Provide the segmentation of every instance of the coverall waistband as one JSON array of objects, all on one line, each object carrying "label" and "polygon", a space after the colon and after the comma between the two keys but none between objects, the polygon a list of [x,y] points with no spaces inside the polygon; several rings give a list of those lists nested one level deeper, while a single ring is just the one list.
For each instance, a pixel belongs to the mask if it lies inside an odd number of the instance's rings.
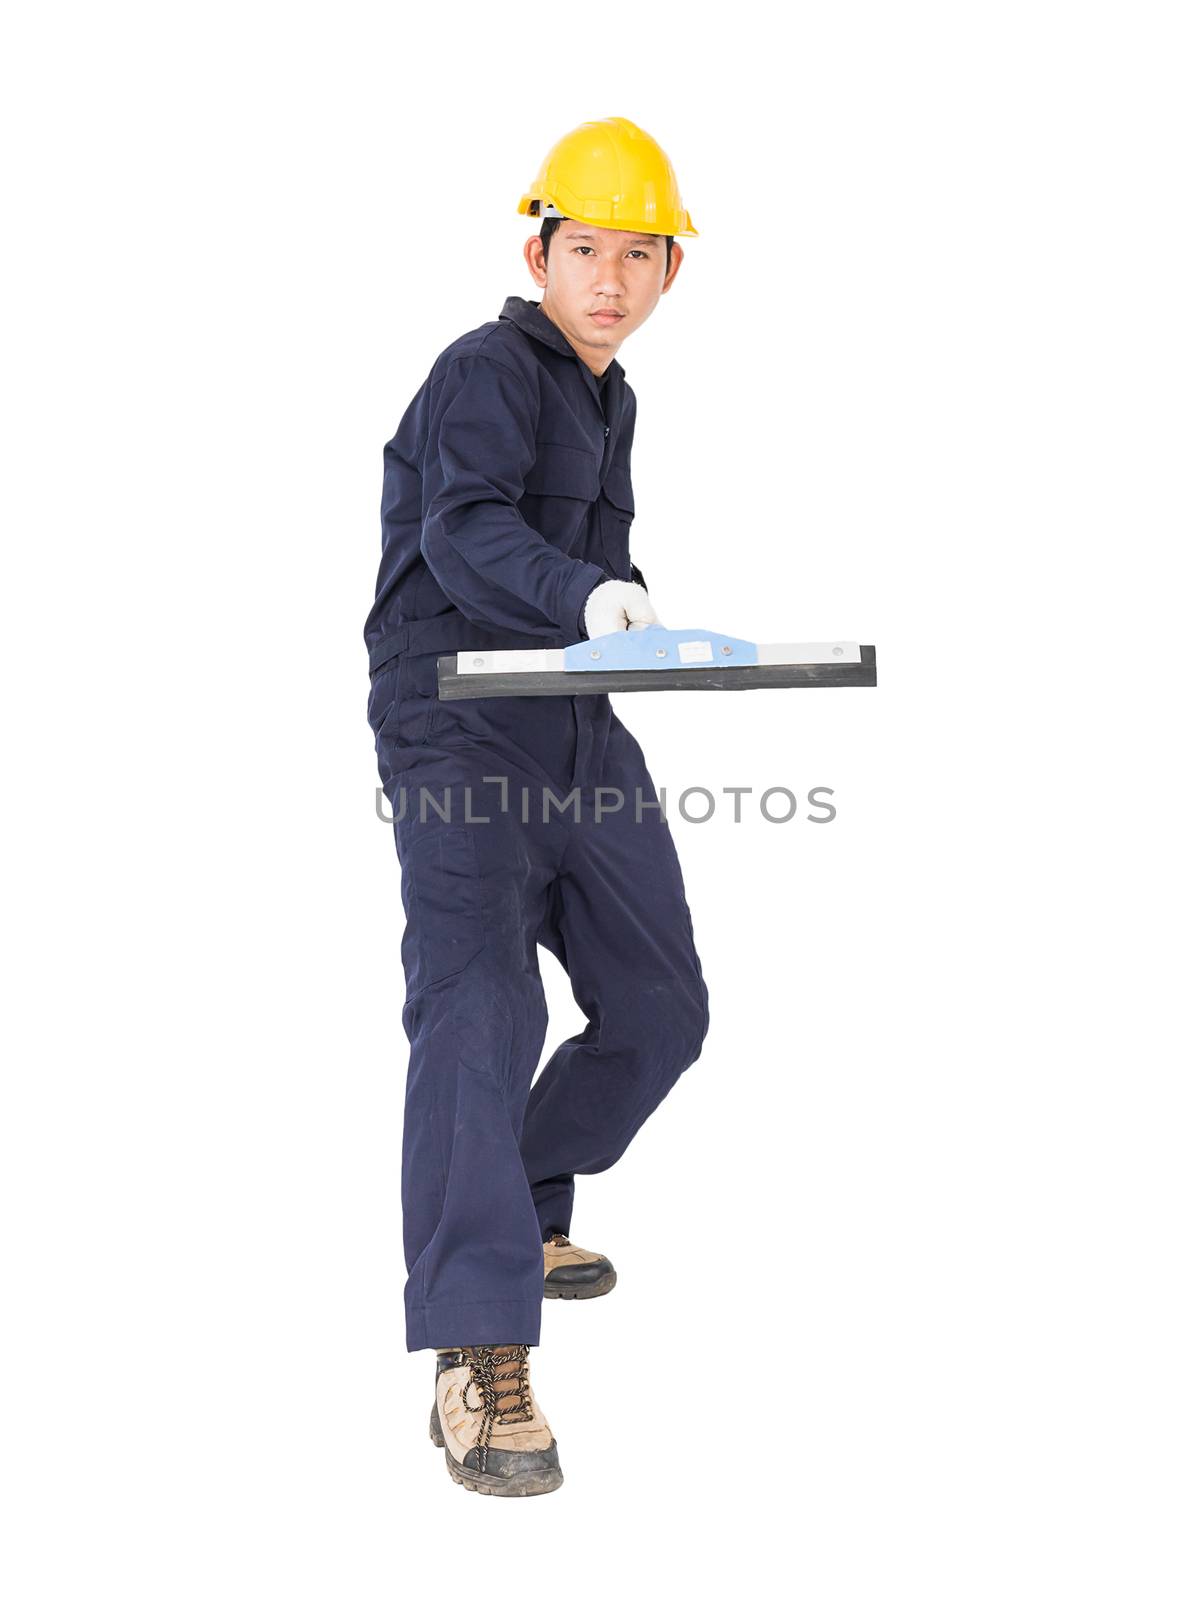
[{"label": "coverall waistband", "polygon": [[576,641],[559,636],[543,638],[522,632],[487,628],[462,615],[449,613],[429,618],[410,621],[372,646],[369,652],[369,672],[373,673],[398,656],[443,651],[511,649],[557,648]]}]

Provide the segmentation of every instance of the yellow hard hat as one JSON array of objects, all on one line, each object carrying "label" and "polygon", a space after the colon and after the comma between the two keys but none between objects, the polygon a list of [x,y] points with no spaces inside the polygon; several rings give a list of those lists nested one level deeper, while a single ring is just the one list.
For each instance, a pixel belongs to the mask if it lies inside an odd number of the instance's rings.
[{"label": "yellow hard hat", "polygon": [[622,231],[697,236],[688,213],[682,204],[676,177],[669,159],[654,139],[628,119],[619,117],[585,122],[559,140],[545,157],[537,177],[519,203],[518,213],[531,216],[561,216]]}]

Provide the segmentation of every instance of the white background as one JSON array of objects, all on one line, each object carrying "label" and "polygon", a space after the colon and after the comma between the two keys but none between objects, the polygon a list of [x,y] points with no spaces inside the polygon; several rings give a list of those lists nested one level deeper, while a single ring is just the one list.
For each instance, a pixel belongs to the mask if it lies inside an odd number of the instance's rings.
[{"label": "white background", "polygon": [[[1200,1595],[1201,1398],[1197,631],[1201,410],[1200,54],[1190,6],[1014,3],[647,9],[264,5],[40,7],[5,30],[4,645],[7,983],[3,1118],[5,1587],[15,1595],[297,1596],[776,1591],[837,1598]],[[603,1302],[549,1305],[532,1372],[560,1444],[566,1486],[540,1502],[487,1501],[454,1487],[425,1437],[434,1359],[403,1354],[398,1177],[402,1067],[399,880],[390,832],[377,821],[361,630],[376,575],[381,448],[441,348],[532,285],[516,203],[550,143],[584,119],[624,114],[667,147],[698,230],[676,285],[620,355],[638,398],[633,549],[664,620],[771,640],[852,637],[879,646],[880,688],[829,694],[629,697],[618,703],[662,784],[832,786],[835,822],[674,824],[713,1005],[707,1048],[616,1169],[581,1182],[574,1235],[616,1260],[620,1286]],[[548,1050],[580,1023],[555,967]]]}]

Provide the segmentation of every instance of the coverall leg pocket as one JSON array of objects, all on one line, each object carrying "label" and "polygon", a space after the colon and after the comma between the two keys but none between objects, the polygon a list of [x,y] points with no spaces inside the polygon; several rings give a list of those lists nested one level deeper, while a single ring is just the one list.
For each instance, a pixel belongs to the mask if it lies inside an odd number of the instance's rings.
[{"label": "coverall leg pocket", "polygon": [[402,897],[406,920],[401,943],[407,998],[464,970],[486,943],[481,888],[475,842],[466,826],[428,821],[411,823],[402,833]]}]

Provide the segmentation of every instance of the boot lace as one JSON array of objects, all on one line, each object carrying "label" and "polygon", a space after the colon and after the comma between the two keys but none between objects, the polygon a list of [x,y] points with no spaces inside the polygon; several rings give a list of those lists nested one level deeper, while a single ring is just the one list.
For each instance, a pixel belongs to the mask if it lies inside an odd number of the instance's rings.
[{"label": "boot lace", "polygon": [[[487,1451],[495,1428],[534,1422],[534,1417],[528,1361],[530,1347],[525,1345],[472,1347],[467,1350],[469,1377],[461,1389],[461,1401],[466,1411],[481,1414],[481,1421],[475,1446],[479,1470],[484,1471]],[[467,1392],[470,1383],[476,1387],[481,1403],[475,1406],[468,1403]]]}]

